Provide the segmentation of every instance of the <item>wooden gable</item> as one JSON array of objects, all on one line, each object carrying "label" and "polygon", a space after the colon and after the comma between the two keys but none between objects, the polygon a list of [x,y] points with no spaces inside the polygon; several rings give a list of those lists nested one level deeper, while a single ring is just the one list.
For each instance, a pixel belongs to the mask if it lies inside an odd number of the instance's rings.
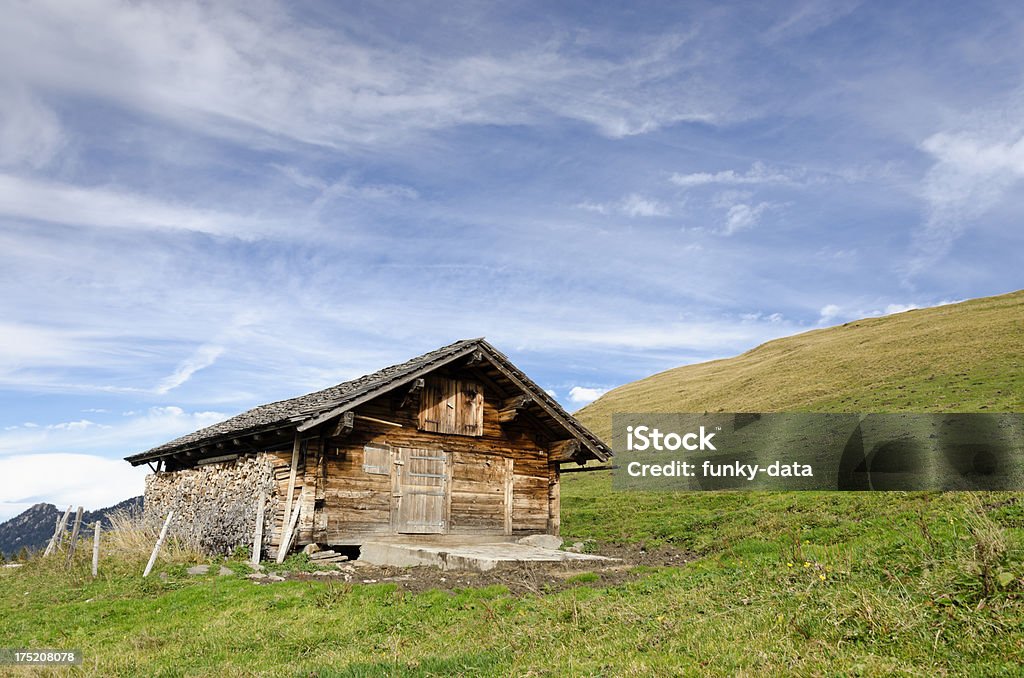
[{"label": "wooden gable", "polygon": [[433,376],[427,378],[421,397],[418,424],[418,428],[422,431],[480,437],[483,433],[484,394],[482,386],[476,381]]}]

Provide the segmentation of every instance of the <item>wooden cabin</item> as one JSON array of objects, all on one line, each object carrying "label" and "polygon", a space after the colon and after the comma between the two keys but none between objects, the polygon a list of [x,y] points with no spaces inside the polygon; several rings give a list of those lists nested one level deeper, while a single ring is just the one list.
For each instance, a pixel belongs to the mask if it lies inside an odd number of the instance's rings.
[{"label": "wooden cabin", "polygon": [[194,538],[211,551],[223,551],[252,543],[260,524],[264,552],[274,556],[284,541],[286,551],[306,545],[358,545],[384,536],[429,534],[440,540],[456,537],[507,538],[559,531],[559,478],[562,465],[609,459],[611,450],[484,339],[457,342],[405,362],[315,393],[264,405],[126,459],[134,465],[148,464],[155,472],[146,478],[145,513],[156,520],[174,510],[173,529]]}]

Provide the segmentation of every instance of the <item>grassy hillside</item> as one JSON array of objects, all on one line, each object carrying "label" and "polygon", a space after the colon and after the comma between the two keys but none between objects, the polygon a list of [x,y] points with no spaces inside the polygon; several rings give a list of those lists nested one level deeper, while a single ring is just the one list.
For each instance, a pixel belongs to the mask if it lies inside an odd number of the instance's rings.
[{"label": "grassy hillside", "polygon": [[913,411],[1024,411],[1024,290],[1009,294],[857,321],[768,342],[737,357],[677,368],[616,388],[576,414],[580,420],[600,436],[609,440],[613,412],[793,411],[860,412]]}]

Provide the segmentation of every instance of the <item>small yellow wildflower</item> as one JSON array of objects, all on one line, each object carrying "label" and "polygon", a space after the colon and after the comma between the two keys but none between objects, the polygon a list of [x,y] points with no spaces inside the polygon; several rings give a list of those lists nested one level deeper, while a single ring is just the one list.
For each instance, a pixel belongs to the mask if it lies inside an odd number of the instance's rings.
[{"label": "small yellow wildflower", "polygon": [[820,574],[819,577],[823,582],[826,578],[825,574]]},{"label": "small yellow wildflower", "polygon": [[793,567],[793,563],[791,562],[787,562],[787,567],[791,568]]},{"label": "small yellow wildflower", "polygon": [[804,566],[804,568],[809,568],[811,564],[809,561],[805,561]]}]

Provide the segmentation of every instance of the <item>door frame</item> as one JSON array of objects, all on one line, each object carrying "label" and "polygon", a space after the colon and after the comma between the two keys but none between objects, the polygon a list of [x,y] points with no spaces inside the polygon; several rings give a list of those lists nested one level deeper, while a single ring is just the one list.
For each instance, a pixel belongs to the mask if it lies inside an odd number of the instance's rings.
[{"label": "door frame", "polygon": [[[449,534],[451,524],[452,474],[453,463],[452,452],[438,448],[426,448],[393,446],[391,453],[391,530],[393,534],[421,534],[425,535],[436,534]],[[440,530],[433,532],[405,532],[401,531],[402,526],[400,522],[401,502],[405,495],[404,486],[402,480],[404,475],[403,471],[406,465],[405,457],[414,452],[420,452],[429,454],[443,460],[441,512],[441,521]]]}]

